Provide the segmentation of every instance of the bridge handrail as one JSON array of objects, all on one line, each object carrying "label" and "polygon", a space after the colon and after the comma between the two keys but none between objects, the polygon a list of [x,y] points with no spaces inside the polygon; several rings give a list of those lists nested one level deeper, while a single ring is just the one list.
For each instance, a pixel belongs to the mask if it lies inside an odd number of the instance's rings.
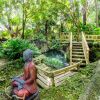
[{"label": "bridge handrail", "polygon": [[85,38],[86,36],[86,40],[89,40],[100,41],[100,35],[87,35],[86,33]]},{"label": "bridge handrail", "polygon": [[82,44],[85,57],[86,63],[87,65],[89,62],[89,47],[85,37],[85,35],[82,31]]},{"label": "bridge handrail", "polygon": [[70,65],[72,65],[72,31],[69,36],[70,38],[69,37],[70,41],[69,39],[70,43]]}]

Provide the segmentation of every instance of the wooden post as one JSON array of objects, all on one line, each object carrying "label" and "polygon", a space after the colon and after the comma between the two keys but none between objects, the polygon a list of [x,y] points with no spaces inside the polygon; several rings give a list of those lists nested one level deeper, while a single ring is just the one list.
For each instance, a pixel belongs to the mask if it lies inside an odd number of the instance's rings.
[{"label": "wooden post", "polygon": [[72,31],[70,34],[70,65],[72,65]]},{"label": "wooden post", "polygon": [[51,82],[52,80],[52,86],[55,86],[54,75],[52,72]]}]

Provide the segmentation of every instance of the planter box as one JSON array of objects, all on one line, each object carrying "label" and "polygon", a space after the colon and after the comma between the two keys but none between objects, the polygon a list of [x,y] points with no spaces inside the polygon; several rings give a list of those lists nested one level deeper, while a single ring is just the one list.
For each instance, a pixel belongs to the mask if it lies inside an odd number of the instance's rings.
[{"label": "planter box", "polygon": [[49,71],[48,68],[44,67],[45,68],[41,68],[41,66],[47,66],[43,64],[35,66],[37,67],[37,83],[42,87],[46,89],[47,89],[53,86],[58,86],[62,84],[63,82],[64,84],[65,79],[70,76],[74,74],[74,72],[72,72],[72,70],[77,69],[78,69],[79,65],[80,67],[81,62],[77,63],[76,63],[72,65],[68,66],[58,70],[53,70]]}]

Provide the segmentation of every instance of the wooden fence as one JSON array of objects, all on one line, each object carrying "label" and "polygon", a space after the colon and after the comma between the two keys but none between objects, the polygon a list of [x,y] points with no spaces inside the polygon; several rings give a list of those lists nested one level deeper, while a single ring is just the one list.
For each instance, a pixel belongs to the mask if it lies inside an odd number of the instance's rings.
[{"label": "wooden fence", "polygon": [[[59,39],[61,43],[64,43],[69,42],[70,36],[70,34],[61,33],[58,37],[57,35],[56,38],[58,41]],[[90,41],[96,42],[100,42],[100,35],[88,35],[86,34],[85,36],[86,40],[92,42]],[[72,35],[73,40],[77,40],[78,37],[80,41],[81,38],[81,35],[77,36],[78,35]],[[51,36],[50,35],[49,40],[52,40]]]}]

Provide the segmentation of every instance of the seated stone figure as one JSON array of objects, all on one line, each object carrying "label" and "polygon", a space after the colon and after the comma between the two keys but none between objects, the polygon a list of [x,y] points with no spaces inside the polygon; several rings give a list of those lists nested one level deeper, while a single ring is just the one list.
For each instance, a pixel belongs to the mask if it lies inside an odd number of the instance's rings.
[{"label": "seated stone figure", "polygon": [[13,94],[17,95],[19,97],[23,97],[23,96],[27,97],[33,94],[37,93],[38,89],[37,90],[36,77],[37,72],[36,74],[36,69],[35,65],[32,60],[33,55],[32,50],[28,49],[24,51],[23,54],[23,59],[25,62],[24,68],[24,72],[23,76],[19,77],[17,77],[13,78],[12,84],[13,90]]}]

